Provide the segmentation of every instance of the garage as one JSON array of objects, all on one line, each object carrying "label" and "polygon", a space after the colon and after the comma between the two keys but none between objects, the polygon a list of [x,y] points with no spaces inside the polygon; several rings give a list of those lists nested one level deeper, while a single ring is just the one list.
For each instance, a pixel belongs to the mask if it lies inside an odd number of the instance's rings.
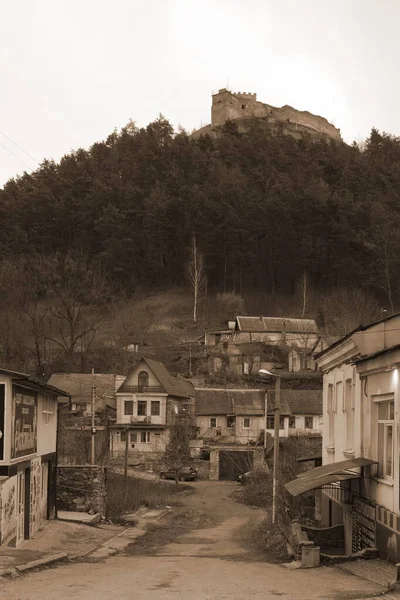
[{"label": "garage", "polygon": [[219,450],[219,480],[235,480],[238,474],[251,470],[253,467],[253,451],[248,451]]}]

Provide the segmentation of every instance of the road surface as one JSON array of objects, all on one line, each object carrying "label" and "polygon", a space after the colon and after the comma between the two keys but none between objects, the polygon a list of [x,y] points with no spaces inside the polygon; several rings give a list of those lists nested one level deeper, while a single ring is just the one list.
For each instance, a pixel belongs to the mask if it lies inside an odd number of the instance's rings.
[{"label": "road surface", "polygon": [[165,521],[160,521],[147,535],[128,546],[109,550],[117,553],[106,558],[100,550],[83,562],[66,564],[27,575],[17,579],[0,583],[0,597],[9,600],[220,600],[265,600],[281,598],[285,600],[309,600],[318,599],[347,600],[369,596],[382,591],[381,587],[337,568],[323,568],[308,570],[291,570],[280,563],[266,562],[265,558],[243,541],[248,528],[257,524],[263,516],[260,510],[246,507],[234,501],[230,496],[238,484],[223,482],[195,482],[196,494],[184,496],[184,506],[172,510]]}]

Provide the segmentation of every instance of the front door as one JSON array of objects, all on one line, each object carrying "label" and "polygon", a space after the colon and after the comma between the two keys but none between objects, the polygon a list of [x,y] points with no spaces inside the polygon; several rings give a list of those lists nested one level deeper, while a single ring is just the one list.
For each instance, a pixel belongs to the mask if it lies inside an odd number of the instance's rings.
[{"label": "front door", "polygon": [[24,516],[25,494],[25,472],[22,470],[17,472],[17,528],[16,543],[17,545],[24,540],[24,533],[25,523]]}]

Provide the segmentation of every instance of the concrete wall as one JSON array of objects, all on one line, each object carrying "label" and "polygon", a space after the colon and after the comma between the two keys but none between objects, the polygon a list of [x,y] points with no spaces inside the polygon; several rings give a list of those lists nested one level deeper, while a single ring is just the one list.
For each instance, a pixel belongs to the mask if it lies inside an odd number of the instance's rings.
[{"label": "concrete wall", "polygon": [[1,508],[0,513],[0,545],[7,545],[16,538],[17,500],[17,476],[14,476],[1,482],[0,483],[0,504]]},{"label": "concrete wall", "polygon": [[106,489],[105,485],[106,479],[106,471],[102,466],[59,466],[57,469],[57,510],[84,512],[92,508],[96,513],[105,514]]}]

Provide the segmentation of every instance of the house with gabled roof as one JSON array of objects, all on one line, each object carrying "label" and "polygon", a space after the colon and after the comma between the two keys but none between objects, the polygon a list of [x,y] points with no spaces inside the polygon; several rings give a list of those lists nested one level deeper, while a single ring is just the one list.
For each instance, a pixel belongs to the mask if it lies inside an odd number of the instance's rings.
[{"label": "house with gabled roof", "polygon": [[149,358],[143,358],[140,362],[133,368],[117,391],[116,396],[116,423],[111,426],[110,441],[110,453],[113,458],[120,458],[128,451],[130,462],[135,463],[143,453],[151,453],[158,454],[164,451],[168,441],[168,428],[173,419],[183,419],[190,424],[193,412],[194,390],[192,383],[183,379],[171,375],[163,363]]},{"label": "house with gabled roof", "polygon": [[[274,418],[275,390],[245,388],[241,389],[233,388],[205,388],[195,387],[195,413],[199,436],[204,443],[249,444],[262,443],[265,426],[269,435],[274,435]],[[280,437],[287,437],[295,435],[320,435],[322,423],[322,389],[282,389],[280,397]]]}]

